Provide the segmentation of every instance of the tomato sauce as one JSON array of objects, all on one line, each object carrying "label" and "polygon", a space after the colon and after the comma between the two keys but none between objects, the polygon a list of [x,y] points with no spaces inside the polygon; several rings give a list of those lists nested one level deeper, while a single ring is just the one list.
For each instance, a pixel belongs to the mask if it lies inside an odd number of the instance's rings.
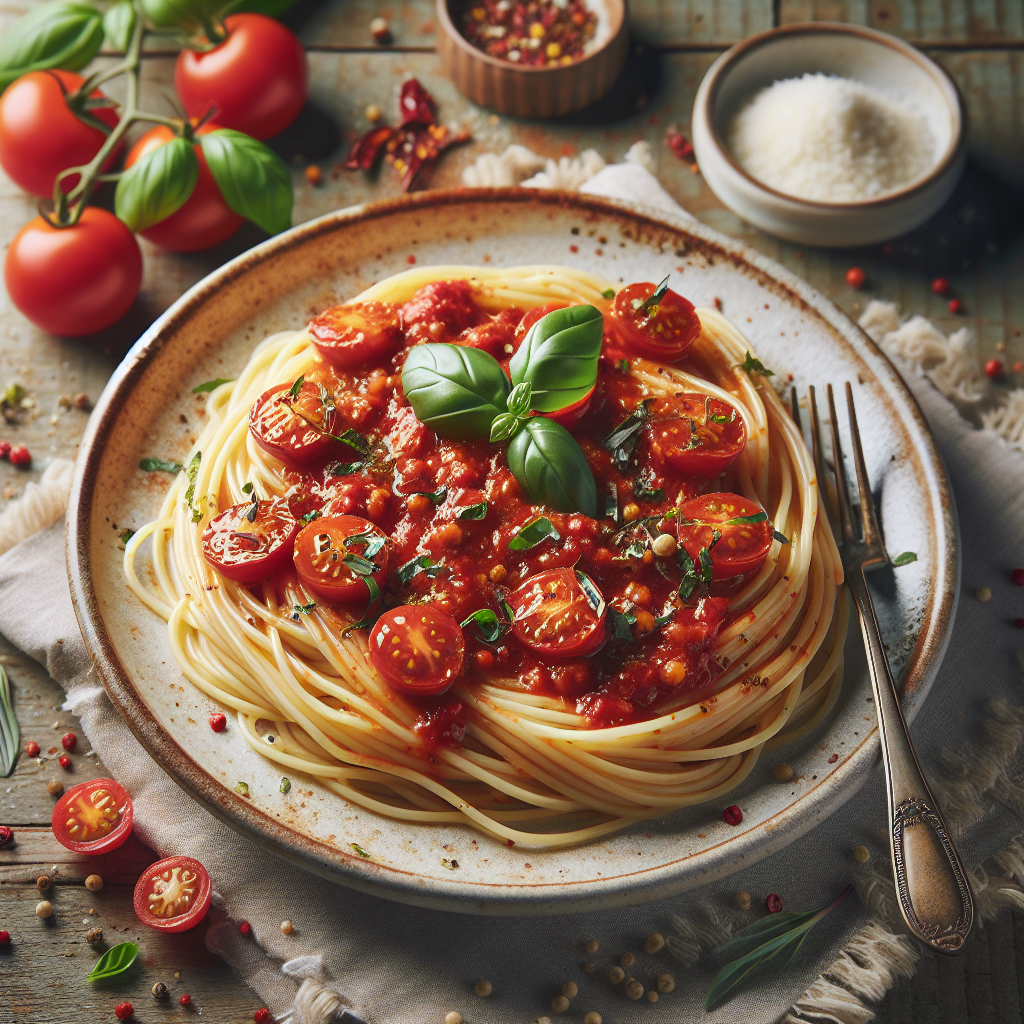
[{"label": "tomato sauce", "polygon": [[[461,622],[482,608],[505,617],[508,597],[534,575],[558,568],[581,572],[599,589],[608,609],[608,639],[596,655],[554,658],[530,650],[508,629],[489,643],[472,624],[466,624],[463,687],[491,677],[514,678],[527,691],[559,697],[595,728],[651,719],[683,697],[709,692],[719,668],[708,653],[727,620],[728,597],[747,576],[713,582],[685,600],[678,596],[682,574],[674,542],[681,529],[674,508],[712,489],[711,481],[740,450],[746,438],[738,412],[720,401],[708,408],[693,395],[652,395],[618,364],[603,360],[586,412],[568,427],[582,447],[597,482],[600,519],[529,504],[506,462],[506,444],[444,440],[418,420],[402,394],[401,369],[411,346],[428,341],[444,341],[484,348],[505,364],[522,339],[520,311],[506,311],[493,318],[478,306],[468,281],[425,285],[404,307],[387,314],[402,334],[390,356],[353,370],[319,360],[304,381],[333,397],[334,432],[356,431],[367,440],[369,455],[337,440],[315,464],[287,469],[287,496],[296,518],[318,509],[324,516],[364,516],[389,536],[385,607],[429,602]],[[428,749],[442,743],[459,744],[465,731],[462,703],[426,700],[419,730]],[[508,548],[522,526],[543,516],[556,531],[524,551]],[[631,458],[601,442],[633,415]],[[670,555],[655,555],[651,541],[668,533]],[[704,476],[682,473],[679,464],[710,468]],[[475,518],[473,508],[487,502],[484,518]],[[720,446],[729,447],[729,458],[713,457]],[[706,448],[710,461],[692,457]]]}]

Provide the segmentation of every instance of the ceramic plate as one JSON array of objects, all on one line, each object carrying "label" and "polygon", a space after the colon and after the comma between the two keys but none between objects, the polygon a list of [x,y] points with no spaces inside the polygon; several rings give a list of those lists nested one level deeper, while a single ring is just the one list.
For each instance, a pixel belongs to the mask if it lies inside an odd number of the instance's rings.
[{"label": "ceramic plate", "polygon": [[[165,771],[209,810],[248,838],[332,880],[398,900],[474,913],[548,913],[651,900],[710,881],[782,848],[834,811],[860,787],[878,756],[878,740],[859,634],[851,629],[843,694],[832,717],[808,740],[763,756],[757,770],[731,798],[745,811],[741,827],[726,825],[717,804],[682,810],[581,847],[551,852],[512,848],[460,826],[422,826],[389,820],[352,805],[311,781],[279,793],[280,771],[248,748],[237,729],[210,743],[206,721],[213,702],[186,681],[175,666],[163,622],[141,605],[125,585],[118,529],[153,519],[169,482],[165,475],[134,470],[144,456],[184,458],[199,426],[193,386],[216,377],[235,378],[258,341],[271,332],[302,326],[312,315],[407,267],[412,256],[418,265],[559,263],[594,271],[617,281],[658,280],[671,271],[674,286],[700,306],[720,300],[725,314],[747,334],[765,364],[798,385],[854,382],[870,475],[877,490],[889,551],[916,551],[918,561],[880,578],[879,614],[910,717],[916,712],[938,667],[951,624],[959,571],[955,518],[945,473],[921,414],[893,367],[861,331],[823,297],[777,264],[691,220],[644,213],[595,197],[523,190],[466,190],[420,194],[331,214],[280,235],[230,262],[191,289],[141,338],[108,383],[84,438],[68,518],[68,563],[74,603],[85,640],[107,692],[128,725]],[[775,783],[770,770],[783,759],[797,771],[792,784]],[[248,800],[234,791],[238,779],[248,782]]]}]

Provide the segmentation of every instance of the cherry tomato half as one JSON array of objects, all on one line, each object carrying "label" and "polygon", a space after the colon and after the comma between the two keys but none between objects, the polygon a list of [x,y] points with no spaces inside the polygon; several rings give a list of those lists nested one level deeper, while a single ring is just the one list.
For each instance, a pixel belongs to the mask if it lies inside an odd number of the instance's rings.
[{"label": "cherry tomato half", "polygon": [[[86,79],[69,71],[53,69],[25,74],[10,85],[0,96],[0,164],[15,183],[30,193],[47,198],[52,196],[56,177],[62,170],[87,164],[96,156],[106,139],[106,133],[77,117],[68,104],[67,97],[77,92]],[[93,107],[87,113],[112,129],[118,122],[117,111],[111,107]],[[62,190],[67,194],[78,184],[79,174],[66,176],[62,181]],[[120,145],[103,165],[107,170],[117,159]],[[104,99],[102,92],[95,90],[90,93],[90,99]]]},{"label": "cherry tomato half", "polygon": [[297,37],[279,21],[256,12],[231,15],[223,21],[228,34],[226,41],[205,52],[182,49],[175,64],[175,88],[189,116],[200,119],[213,107],[218,124],[263,140],[278,134],[296,119],[306,102],[308,75],[305,52]]},{"label": "cherry tomato half", "polygon": [[654,294],[655,285],[649,282],[628,285],[617,293],[611,311],[611,329],[628,353],[668,361],[679,359],[698,337],[701,327],[693,306],[690,302],[670,289],[666,291],[659,306],[651,310],[644,309],[644,302]]},{"label": "cherry tomato half", "polygon": [[456,620],[446,612],[429,604],[399,606],[388,611],[379,618],[370,635],[369,648],[371,662],[392,689],[403,693],[424,696],[435,696],[447,690],[462,672],[465,646],[462,628]]},{"label": "cherry tomato half", "polygon": [[746,429],[743,419],[735,408],[720,400],[698,393],[685,393],[657,398],[649,407],[648,429],[653,455],[678,471],[691,477],[710,478],[720,474],[738,457],[746,443]]},{"label": "cherry tomato half", "polygon": [[127,227],[111,213],[98,207],[87,207],[75,226],[57,229],[39,216],[24,226],[11,243],[4,263],[4,278],[8,293],[15,306],[30,320],[42,329],[58,335],[77,336],[92,334],[111,325],[126,313],[137,295],[142,276],[142,258],[137,241]]},{"label": "cherry tomato half", "polygon": [[310,322],[308,329],[312,340],[319,353],[331,364],[342,369],[349,369],[386,361],[395,353],[402,339],[397,308],[388,303],[371,301],[336,306],[322,312]]},{"label": "cherry tomato half", "polygon": [[325,404],[321,387],[305,380],[294,398],[290,394],[291,385],[283,384],[270,388],[259,397],[250,410],[249,429],[260,446],[272,456],[295,467],[302,468],[326,456],[334,442],[329,435],[336,433],[337,413],[332,405]]},{"label": "cherry tomato half", "polygon": [[55,836],[62,845],[73,852],[89,855],[105,854],[121,846],[133,830],[133,806],[127,791],[114,780],[99,778],[72,787],[56,802],[52,817],[52,827]]},{"label": "cherry tomato half", "polygon": [[209,522],[203,533],[202,544],[204,558],[217,572],[238,583],[248,586],[265,580],[288,563],[299,526],[286,497],[232,506],[220,513]]},{"label": "cherry tomato half", "polygon": [[206,915],[210,904],[212,889],[210,877],[203,865],[191,857],[174,856],[150,865],[139,878],[134,891],[134,907],[137,917],[145,924],[160,931],[174,933],[188,930],[200,923]]},{"label": "cherry tomato half", "polygon": [[296,570],[305,585],[320,599],[329,603],[366,603],[372,596],[366,580],[372,578],[380,594],[385,584],[391,548],[386,535],[370,520],[350,515],[322,516],[305,526],[296,538],[293,557]]},{"label": "cherry tomato half", "polygon": [[[754,572],[764,563],[773,540],[773,527],[762,508],[755,502],[741,496],[729,493],[711,493],[690,500],[680,506],[679,517],[683,524],[679,529],[678,541],[696,563],[699,558],[700,549],[708,549],[712,564],[712,578],[716,580],[727,579]],[[715,542],[714,533],[721,534]]]},{"label": "cherry tomato half", "polygon": [[[154,244],[173,252],[190,252],[204,250],[222,242],[235,233],[244,222],[244,218],[232,211],[223,198],[207,165],[201,145],[192,146],[199,165],[198,179],[194,191],[180,208],[160,222],[140,232],[142,236]],[[145,133],[131,149],[124,165],[128,169],[150,152],[172,140],[175,136],[169,127],[160,125]],[[221,125],[210,123],[199,128],[196,134],[200,136],[220,129]]]},{"label": "cherry tomato half", "polygon": [[606,606],[600,591],[591,579],[582,572],[567,568],[543,571],[531,577],[509,595],[507,600],[513,611],[512,632],[521,643],[533,650],[560,657],[574,657],[592,654],[602,646],[606,638]]}]

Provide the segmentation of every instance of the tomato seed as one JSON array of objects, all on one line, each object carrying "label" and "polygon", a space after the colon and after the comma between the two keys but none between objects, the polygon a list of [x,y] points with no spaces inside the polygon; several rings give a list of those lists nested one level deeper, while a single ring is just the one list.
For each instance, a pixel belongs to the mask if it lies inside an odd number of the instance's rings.
[{"label": "tomato seed", "polygon": [[38,743],[34,741],[28,741],[25,746],[25,752],[28,757],[37,757],[41,751]]},{"label": "tomato seed", "polygon": [[77,744],[77,734],[70,732],[63,735],[61,742],[64,749],[70,753],[75,751]]},{"label": "tomato seed", "polygon": [[743,815],[741,809],[736,805],[731,805],[722,812],[722,817],[725,822],[734,826],[739,825],[743,820]]},{"label": "tomato seed", "polygon": [[866,275],[863,269],[857,266],[849,268],[845,275],[845,279],[848,285],[858,289],[862,287],[866,280]]},{"label": "tomato seed", "polygon": [[219,733],[225,730],[227,722],[226,715],[222,713],[214,713],[209,716],[209,723],[212,730]]},{"label": "tomato seed", "polygon": [[1024,586],[1024,568],[1017,568],[1012,571],[1010,575],[1010,581],[1015,585],[1020,586]]},{"label": "tomato seed", "polygon": [[944,295],[948,293],[950,286],[949,282],[946,278],[938,277],[931,282],[931,289],[935,295]]},{"label": "tomato seed", "polygon": [[986,362],[984,369],[985,375],[991,379],[1001,376],[1004,372],[1004,365],[1002,361],[997,359],[991,359]]},{"label": "tomato seed", "polygon": [[766,898],[765,907],[769,913],[777,913],[781,911],[782,907],[782,899],[776,894],[771,894]]}]

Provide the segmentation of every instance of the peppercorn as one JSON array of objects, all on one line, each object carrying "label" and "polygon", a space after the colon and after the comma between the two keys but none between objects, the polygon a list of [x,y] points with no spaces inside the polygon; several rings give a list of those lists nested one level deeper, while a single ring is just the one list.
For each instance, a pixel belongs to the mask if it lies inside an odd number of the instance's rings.
[{"label": "peppercorn", "polygon": [[209,715],[209,724],[211,729],[215,732],[219,733],[225,730],[227,722],[226,715],[222,713],[219,712]]},{"label": "peppercorn", "polygon": [[585,946],[585,950],[588,954],[592,954],[597,952],[599,948],[599,943],[595,940],[589,940]]},{"label": "peppercorn", "polygon": [[619,984],[625,979],[625,972],[621,967],[615,966],[609,971],[609,980],[614,984]]},{"label": "peppercorn", "polygon": [[736,805],[731,805],[722,812],[722,817],[725,822],[733,826],[739,825],[743,820],[743,815],[741,809]]},{"label": "peppercorn", "polygon": [[35,912],[37,916],[43,919],[51,918],[53,911],[52,904],[48,901],[44,900],[39,902],[35,908]]},{"label": "peppercorn", "polygon": [[63,748],[71,754],[75,751],[77,744],[77,735],[72,732],[68,732],[62,737],[61,741]]},{"label": "peppercorn", "polygon": [[584,1018],[584,1024],[602,1024],[602,1016],[595,1011],[589,1011]]},{"label": "peppercorn", "polygon": [[32,462],[32,458],[27,447],[23,445],[11,447],[8,458],[12,465],[21,468],[26,468],[30,466]]},{"label": "peppercorn", "polygon": [[64,790],[63,784],[58,779],[51,779],[47,784],[48,793],[52,796],[60,796]]},{"label": "peppercorn", "polygon": [[551,1009],[557,1014],[561,1014],[567,1011],[570,1005],[569,999],[563,995],[558,995],[551,1000]]},{"label": "peppercorn", "polygon": [[766,910],[770,913],[777,913],[781,911],[782,907],[782,899],[775,893],[769,894],[765,901]]},{"label": "peppercorn", "polygon": [[450,1011],[445,1015],[444,1024],[462,1024],[463,1019],[460,1013],[456,1011]]},{"label": "peppercorn", "polygon": [[1024,568],[1016,568],[1010,572],[1010,582],[1015,585],[1024,587]]},{"label": "peppercorn", "polygon": [[671,993],[675,987],[675,981],[674,976],[670,973],[663,973],[657,978],[656,985],[658,991],[663,994]]},{"label": "peppercorn", "polygon": [[948,307],[950,312],[954,314],[960,312],[962,303],[960,299],[953,299],[949,301]]},{"label": "peppercorn", "polygon": [[96,945],[102,942],[103,938],[103,930],[99,927],[94,927],[87,932],[86,937],[87,942],[92,945]]},{"label": "peppercorn", "polygon": [[596,966],[592,961],[588,961],[583,964],[583,968],[585,972],[589,974],[594,972],[596,970]]},{"label": "peppercorn", "polygon": [[11,941],[11,937],[9,931],[5,930],[0,930],[0,946],[5,946],[9,945]]},{"label": "peppercorn", "polygon": [[992,597],[992,592],[990,588],[986,587],[981,587],[976,590],[975,595],[977,600],[982,603],[987,603]]},{"label": "peppercorn", "polygon": [[862,268],[854,266],[847,270],[845,277],[847,284],[854,288],[859,289],[864,285],[866,278],[865,272]]},{"label": "peppercorn", "polygon": [[257,1010],[254,1014],[254,1018],[255,1024],[270,1024],[272,1019],[269,1009],[264,1007]]},{"label": "peppercorn", "polygon": [[312,185],[317,186],[323,183],[323,175],[319,166],[312,164],[305,169],[305,176],[307,181]]},{"label": "peppercorn", "polygon": [[621,955],[620,960],[621,966],[626,967],[632,966],[635,961],[635,955],[627,951]]},{"label": "peppercorn", "polygon": [[92,892],[99,892],[103,887],[104,883],[102,877],[97,874],[90,874],[85,880],[85,887]]},{"label": "peppercorn", "polygon": [[568,981],[563,984],[562,991],[562,995],[569,999],[574,998],[578,993],[578,987],[576,983],[572,981]]},{"label": "peppercorn", "polygon": [[49,875],[43,874],[38,877],[36,882],[37,888],[41,891],[46,891],[50,889],[51,885],[51,880]]},{"label": "peppercorn", "polygon": [[380,121],[382,114],[381,108],[376,103],[370,103],[365,110],[365,117],[369,122],[374,123]]},{"label": "peppercorn", "polygon": [[986,362],[984,368],[984,373],[988,378],[993,379],[1003,375],[1004,371],[1004,365],[1002,361],[994,358]]},{"label": "peppercorn", "polygon": [[646,939],[644,947],[646,952],[653,955],[662,949],[665,945],[664,937],[659,933],[653,933]]},{"label": "peppercorn", "polygon": [[644,993],[643,985],[635,979],[630,979],[627,983],[625,991],[628,998],[635,1000],[640,999]]},{"label": "peppercorn", "polygon": [[741,890],[735,895],[735,902],[738,908],[744,911],[748,911],[751,906],[751,897],[749,892]]},{"label": "peppercorn", "polygon": [[12,447],[9,441],[4,440],[0,440],[0,459],[4,459],[8,458]]},{"label": "peppercorn", "polygon": [[155,999],[164,999],[168,992],[167,987],[163,982],[158,982],[153,985],[151,991]]},{"label": "peppercorn", "polygon": [[192,1001],[190,994],[186,993],[179,998],[179,1004],[184,1007],[190,1006]]},{"label": "peppercorn", "polygon": [[659,998],[659,993],[653,990],[649,990],[646,997],[649,1002],[654,1003],[658,1002]]},{"label": "peppercorn", "polygon": [[853,854],[855,860],[860,863],[867,863],[871,856],[870,851],[865,845],[859,845],[854,849]]},{"label": "peppercorn", "polygon": [[492,983],[486,979],[481,979],[476,982],[474,989],[475,993],[481,997],[487,997],[491,995],[493,991]]},{"label": "peppercorn", "polygon": [[14,834],[12,829],[7,826],[0,826],[0,847],[3,847],[9,844],[13,839]]},{"label": "peppercorn", "polygon": [[117,1019],[122,1021],[129,1020],[133,1015],[133,1005],[129,1002],[122,1002],[115,1007],[115,1015]]},{"label": "peppercorn", "polygon": [[244,936],[250,935],[251,931],[251,925],[247,922],[244,921],[239,924],[239,929],[240,933]]},{"label": "peppercorn", "polygon": [[931,282],[931,289],[934,294],[941,296],[948,293],[950,286],[949,282],[946,278],[938,277]]},{"label": "peppercorn", "polygon": [[370,31],[376,43],[383,45],[391,41],[391,34],[389,22],[384,17],[376,17],[370,23]]},{"label": "peppercorn", "polygon": [[40,752],[39,744],[35,741],[28,741],[25,746],[25,751],[26,755],[33,758],[38,756]]},{"label": "peppercorn", "polygon": [[72,764],[71,760],[68,756],[64,755],[58,758],[58,763],[63,770],[70,771]]}]

